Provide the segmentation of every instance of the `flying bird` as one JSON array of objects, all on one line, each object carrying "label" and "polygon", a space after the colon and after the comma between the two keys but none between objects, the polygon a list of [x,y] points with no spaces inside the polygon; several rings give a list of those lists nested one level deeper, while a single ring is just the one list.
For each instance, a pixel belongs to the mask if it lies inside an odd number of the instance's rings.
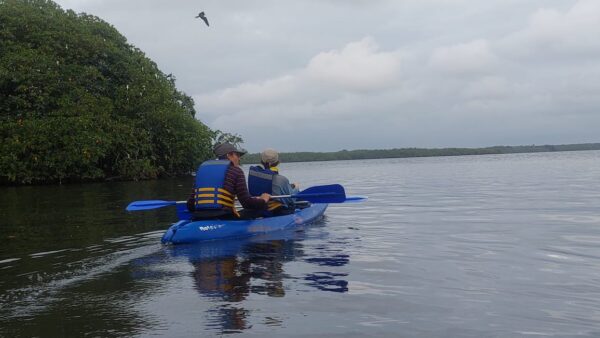
[{"label": "flying bird", "polygon": [[208,27],[209,25],[209,24],[208,20],[205,15],[204,12],[200,12],[195,18],[200,18],[205,22]]}]

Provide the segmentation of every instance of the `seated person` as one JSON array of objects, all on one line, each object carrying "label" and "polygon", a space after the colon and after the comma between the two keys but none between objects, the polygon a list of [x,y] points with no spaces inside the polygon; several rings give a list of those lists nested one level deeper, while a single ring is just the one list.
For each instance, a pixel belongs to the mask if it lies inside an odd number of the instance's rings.
[{"label": "seated person", "polygon": [[[290,184],[288,179],[279,173],[278,167],[279,163],[278,152],[273,149],[266,149],[261,154],[261,161],[262,167],[258,166],[254,166],[250,167],[248,181],[250,194],[254,196],[258,196],[264,193],[271,195],[291,195],[299,192],[299,187],[297,183]],[[274,215],[292,213],[297,205],[293,198],[279,198],[271,199],[268,203],[267,212],[264,213],[265,217]]]},{"label": "seated person", "polygon": [[[193,194],[187,202],[187,207],[195,219],[204,218],[251,218],[257,216],[262,216],[262,211],[266,209],[270,197],[269,193],[262,193],[257,197],[251,197],[247,189],[244,173],[240,166],[240,158],[247,152],[227,143],[215,145],[214,152],[218,159],[203,162],[198,169],[196,175]],[[234,203],[236,196],[244,208],[240,213],[236,209]]]}]

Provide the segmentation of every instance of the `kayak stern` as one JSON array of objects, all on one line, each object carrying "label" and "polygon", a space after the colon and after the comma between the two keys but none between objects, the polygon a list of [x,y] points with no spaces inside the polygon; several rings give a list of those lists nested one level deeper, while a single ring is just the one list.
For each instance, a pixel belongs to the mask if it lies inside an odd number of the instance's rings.
[{"label": "kayak stern", "polygon": [[248,220],[204,220],[200,221],[180,220],[167,229],[160,241],[164,244],[177,244],[190,243],[199,241],[251,236],[257,234],[279,230],[308,223],[313,221],[321,217],[329,204],[321,204],[314,204],[307,208],[303,209],[297,209],[293,214],[271,217]]}]

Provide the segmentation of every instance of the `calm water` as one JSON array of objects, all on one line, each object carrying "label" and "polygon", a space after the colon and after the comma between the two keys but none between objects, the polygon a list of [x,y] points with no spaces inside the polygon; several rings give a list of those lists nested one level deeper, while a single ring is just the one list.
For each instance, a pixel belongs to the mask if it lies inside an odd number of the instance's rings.
[{"label": "calm water", "polygon": [[65,336],[161,336],[178,337],[235,334],[254,336],[365,336],[442,337],[600,336],[600,151],[582,152],[283,164],[282,172],[305,187],[340,182],[351,195],[369,195],[367,203],[330,205],[323,220],[309,226],[254,238],[175,247],[161,246],[159,238],[175,217],[173,209],[127,214],[123,210],[129,201],[143,199],[184,199],[190,191],[191,179],[162,181],[17,188],[0,188],[0,275],[0,337]]}]

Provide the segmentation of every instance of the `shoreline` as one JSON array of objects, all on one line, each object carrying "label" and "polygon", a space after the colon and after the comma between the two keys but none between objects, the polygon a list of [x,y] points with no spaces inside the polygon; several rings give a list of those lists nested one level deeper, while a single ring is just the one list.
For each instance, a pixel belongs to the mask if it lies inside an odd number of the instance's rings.
[{"label": "shoreline", "polygon": [[[481,148],[404,148],[377,150],[344,150],[337,152],[307,152],[279,153],[283,163],[314,162],[344,161],[382,159],[403,158],[441,157],[462,156],[497,155],[533,153],[562,152],[585,151],[596,151],[600,150],[600,143],[585,143],[581,144],[550,145],[534,146],[500,146]],[[60,186],[65,185],[91,184],[104,183],[128,182],[143,181],[152,181],[172,178],[193,177],[193,170],[188,174],[165,176],[152,179],[128,180],[120,180],[113,177],[109,180],[102,180],[67,182],[59,183],[54,182],[30,184],[10,184],[0,185],[2,187]],[[260,163],[260,153],[253,153],[245,155],[241,165],[255,165]],[[300,155],[304,158],[300,159],[294,155]],[[354,153],[355,157],[350,156]]]}]

